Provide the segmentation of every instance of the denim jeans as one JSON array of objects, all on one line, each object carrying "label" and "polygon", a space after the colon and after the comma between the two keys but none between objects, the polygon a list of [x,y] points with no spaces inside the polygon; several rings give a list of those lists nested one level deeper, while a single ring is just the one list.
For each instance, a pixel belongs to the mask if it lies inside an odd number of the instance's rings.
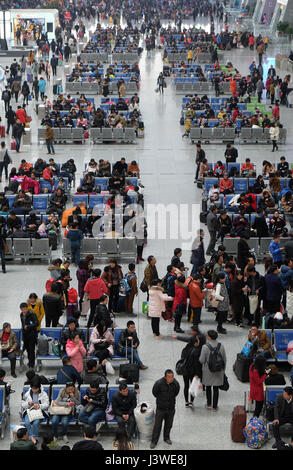
[{"label": "denim jeans", "polygon": [[82,410],[79,415],[78,417],[79,421],[80,421],[94,427],[97,423],[99,421],[103,420],[105,417],[105,411],[103,410],[95,410],[89,414]]},{"label": "denim jeans", "polygon": [[268,359],[272,357],[270,352],[269,350],[265,350],[257,354],[262,356],[266,359]]},{"label": "denim jeans", "polygon": [[46,139],[46,143],[48,152],[49,154],[51,153],[55,153],[53,142],[48,139]]},{"label": "denim jeans", "polygon": [[6,268],[5,253],[4,249],[0,249],[1,262],[2,266],[2,270],[5,270]]},{"label": "denim jeans", "polygon": [[76,264],[77,265],[79,264],[80,258],[80,246],[78,247],[71,247],[71,262]]},{"label": "denim jeans", "polygon": [[32,436],[33,437],[37,440],[38,440],[39,431],[39,427],[41,420],[34,420],[34,421],[30,423],[27,413],[24,418],[25,422],[25,426],[27,429],[29,438],[30,440]]},{"label": "denim jeans", "polygon": [[[133,362],[138,364],[139,366],[143,365],[143,364],[139,357],[138,353],[136,349],[133,349]],[[132,354],[132,349],[131,347],[127,347],[127,357],[130,361],[131,360]],[[122,349],[122,356],[126,356],[126,349],[124,346]]]},{"label": "denim jeans", "polygon": [[16,145],[16,151],[19,152],[20,147],[21,139],[20,137],[15,137]]},{"label": "denim jeans", "polygon": [[54,415],[52,418],[52,426],[54,437],[58,438],[58,426],[59,422],[61,422],[62,428],[62,436],[66,435],[67,433],[68,426],[71,415]]}]

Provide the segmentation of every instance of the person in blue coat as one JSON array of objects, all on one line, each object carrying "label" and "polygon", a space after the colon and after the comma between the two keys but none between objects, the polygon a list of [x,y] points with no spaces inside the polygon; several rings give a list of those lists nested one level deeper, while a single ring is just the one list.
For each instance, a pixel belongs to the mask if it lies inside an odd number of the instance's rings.
[{"label": "person in blue coat", "polygon": [[279,274],[283,289],[283,293],[282,304],[286,311],[287,291],[288,287],[291,288],[293,284],[293,259],[288,259],[290,260],[285,260],[283,265],[281,267],[280,274]]},{"label": "person in blue coat", "polygon": [[46,80],[42,77],[41,77],[38,83],[39,89],[39,90],[41,97],[42,101],[44,100],[44,96],[46,91]]},{"label": "person in blue coat", "polygon": [[280,268],[282,263],[282,251],[284,250],[283,246],[281,249],[280,244],[280,236],[276,235],[274,235],[273,239],[270,243],[270,245],[269,250],[273,258],[273,260],[274,264],[278,266],[278,268]]},{"label": "person in blue coat", "polygon": [[81,241],[83,238],[83,234],[81,230],[79,230],[78,225],[75,221],[70,227],[67,233],[67,234],[66,238],[70,240],[71,250],[71,263],[76,263],[77,267],[80,261],[80,253]]},{"label": "person in blue coat", "polygon": [[265,277],[265,290],[266,310],[270,313],[275,313],[280,311],[280,306],[281,298],[283,293],[283,289],[281,280],[279,276],[279,271],[277,265],[273,265],[269,268],[268,273]]}]

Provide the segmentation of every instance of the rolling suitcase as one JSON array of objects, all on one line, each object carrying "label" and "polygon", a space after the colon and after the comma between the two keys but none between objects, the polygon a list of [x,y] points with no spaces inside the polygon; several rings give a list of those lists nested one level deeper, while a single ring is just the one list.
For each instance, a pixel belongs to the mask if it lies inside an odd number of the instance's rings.
[{"label": "rolling suitcase", "polygon": [[56,84],[54,85],[53,86],[53,94],[56,95],[57,93],[57,88],[58,88]]},{"label": "rolling suitcase", "polygon": [[237,358],[233,368],[235,374],[239,381],[244,382],[249,382],[249,368],[252,362],[252,359],[240,353],[238,355],[237,353]]},{"label": "rolling suitcase", "polygon": [[[133,349],[131,346],[131,362],[128,364],[121,364],[119,370],[119,376],[120,378],[124,378],[127,382],[127,384],[139,383],[139,368],[138,364],[134,363],[133,362]],[[126,358],[127,356],[127,342],[126,344]]]},{"label": "rolling suitcase", "polygon": [[244,406],[239,405],[235,406],[232,412],[232,417],[230,429],[231,434],[231,438],[233,442],[245,442],[245,437],[243,433],[243,429],[245,428],[246,424],[247,414],[245,408],[246,397],[246,393],[244,393]]}]

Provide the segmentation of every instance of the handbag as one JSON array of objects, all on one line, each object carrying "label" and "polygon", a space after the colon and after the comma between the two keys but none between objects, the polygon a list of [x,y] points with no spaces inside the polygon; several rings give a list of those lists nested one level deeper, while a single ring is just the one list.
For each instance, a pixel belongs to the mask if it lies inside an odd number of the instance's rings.
[{"label": "handbag", "polygon": [[48,410],[51,415],[70,415],[72,411],[72,407],[67,407],[62,405],[58,405],[55,400],[52,400],[51,404]]},{"label": "handbag", "polygon": [[187,372],[186,368],[187,362],[187,358],[183,358],[179,360],[178,360],[176,364],[175,368],[177,375],[185,375],[186,371]]},{"label": "handbag", "polygon": [[114,413],[112,409],[112,405],[110,404],[109,404],[106,410],[106,418],[107,422],[111,421],[115,419],[115,417]]},{"label": "handbag", "polygon": [[7,242],[5,242],[3,243],[4,247],[4,251],[6,255],[7,254],[9,253],[9,248]]},{"label": "handbag", "polygon": [[250,315],[254,315],[257,309],[258,303],[258,295],[249,295],[248,300],[249,298],[249,303]]},{"label": "handbag", "polygon": [[148,291],[148,287],[145,281],[146,280],[142,280],[141,284],[140,285],[140,290],[144,293]]},{"label": "handbag", "polygon": [[109,346],[107,342],[99,342],[101,343],[97,343],[93,346],[95,347],[95,351],[102,351],[108,348]]},{"label": "handbag", "polygon": [[16,150],[16,142],[17,141],[13,140],[11,142],[11,150]]},{"label": "handbag", "polygon": [[194,377],[190,385],[189,390],[189,395],[193,396],[194,398],[198,398],[203,392],[203,387],[201,383],[200,379]]},{"label": "handbag", "polygon": [[94,410],[95,406],[95,405],[91,403],[87,403],[84,407],[84,412],[88,414],[89,414]]},{"label": "handbag", "polygon": [[223,385],[219,386],[219,389],[223,391],[228,391],[230,386],[229,385],[228,379],[225,373],[224,375],[224,380]]},{"label": "handbag", "polygon": [[36,420],[42,420],[44,417],[43,413],[41,409],[39,409],[31,408],[27,410],[27,413],[30,423]]},{"label": "handbag", "polygon": [[207,298],[208,302],[212,308],[217,308],[219,304],[219,300],[216,299],[216,291],[213,289],[212,291],[208,292]]}]

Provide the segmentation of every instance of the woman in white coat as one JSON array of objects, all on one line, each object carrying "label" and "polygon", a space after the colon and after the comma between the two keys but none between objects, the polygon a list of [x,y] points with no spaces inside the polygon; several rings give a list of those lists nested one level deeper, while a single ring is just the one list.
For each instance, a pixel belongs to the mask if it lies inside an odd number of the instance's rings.
[{"label": "woman in white coat", "polygon": [[278,147],[277,142],[279,138],[279,128],[276,123],[273,123],[269,130],[271,141],[272,139],[273,147],[272,151],[273,153],[275,149],[278,150]]},{"label": "woman in white coat", "polygon": [[21,403],[22,415],[25,422],[25,426],[28,431],[29,440],[30,438],[35,445],[38,441],[39,425],[43,418],[37,419],[30,422],[29,417],[27,413],[28,409],[42,410],[43,417],[47,416],[46,412],[49,407],[49,398],[47,393],[43,389],[39,381],[33,381],[29,390],[25,393]]},{"label": "woman in white coat", "polygon": [[155,338],[160,339],[161,337],[159,329],[160,320],[162,313],[166,310],[165,303],[167,301],[172,301],[174,297],[171,297],[164,293],[162,286],[162,282],[160,279],[152,280],[151,286],[149,290],[149,307],[148,314],[151,318],[152,330]]}]

